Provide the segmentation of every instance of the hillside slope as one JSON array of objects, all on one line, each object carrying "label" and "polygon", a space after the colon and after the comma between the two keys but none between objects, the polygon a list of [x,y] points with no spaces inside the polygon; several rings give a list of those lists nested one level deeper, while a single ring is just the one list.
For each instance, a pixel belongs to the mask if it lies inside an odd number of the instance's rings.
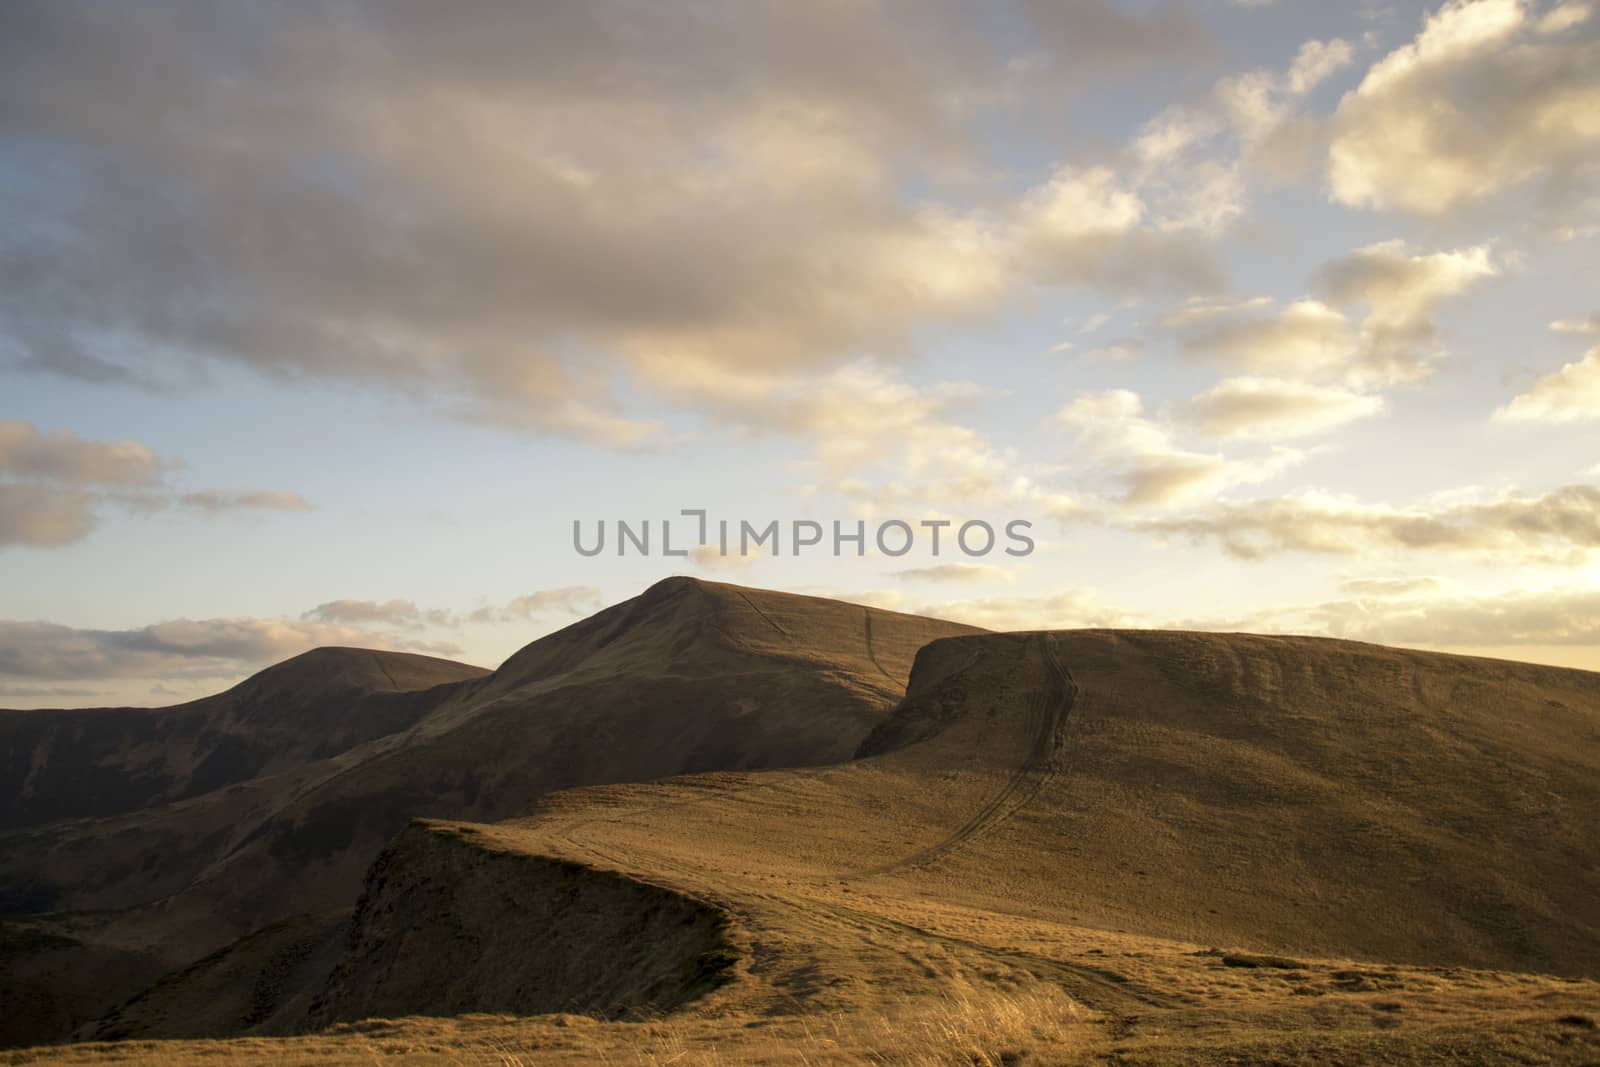
[{"label": "hillside slope", "polygon": [[[862,743],[860,760],[826,767],[718,773],[553,793],[532,816],[491,824],[417,824],[372,872],[357,935],[330,979],[296,994],[325,1006],[319,1020],[585,1009],[602,1016],[657,1011],[699,992],[642,1047],[639,1026],[593,1023],[566,1037],[567,1017],[500,1024],[487,1039],[483,1015],[453,1025],[416,1018],[385,1033],[457,1055],[485,1040],[530,1062],[677,1059],[687,1062],[855,1062],[953,1055],[970,1041],[970,1062],[1286,1062],[1587,1062],[1600,1006],[1600,834],[1600,675],[1318,639],[1082,630],[935,640],[919,652],[907,697]],[[283,1047],[311,1060],[357,1051],[351,1031],[337,1028]],[[476,945],[493,942],[494,966],[478,969]]]},{"label": "hillside slope", "polygon": [[98,921],[84,936],[86,944],[157,942],[169,967],[180,967],[252,931],[295,915],[352,907],[369,864],[413,816],[496,819],[529,812],[548,791],[587,784],[646,780],[694,771],[808,765],[846,759],[901,697],[917,648],[939,637],[971,631],[968,627],[832,601],[670,578],[634,598],[533,643],[491,675],[457,686],[411,726],[315,762],[167,805],[107,818],[57,823],[0,834],[0,906],[15,912],[109,910],[121,912],[109,929]]},{"label": "hillside slope", "polygon": [[174,707],[14,711],[0,710],[0,831],[66,819],[108,816],[196,796],[224,786],[330,757],[369,740],[410,727],[441,698],[438,688],[484,676],[483,668],[414,654],[346,648],[319,648],[268,668],[223,693]]}]

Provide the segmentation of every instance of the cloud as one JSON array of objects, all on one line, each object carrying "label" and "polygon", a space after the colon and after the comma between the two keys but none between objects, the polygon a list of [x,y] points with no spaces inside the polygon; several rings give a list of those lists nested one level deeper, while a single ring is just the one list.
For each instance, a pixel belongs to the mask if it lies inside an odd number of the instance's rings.
[{"label": "cloud", "polygon": [[1120,337],[1098,346],[1084,350],[1081,354],[1084,359],[1125,362],[1137,359],[1146,346],[1146,342],[1141,338],[1129,336],[1130,337]]},{"label": "cloud", "polygon": [[1341,591],[1355,595],[1386,598],[1407,596],[1439,589],[1442,584],[1439,579],[1424,576],[1419,577],[1348,579],[1340,583]]},{"label": "cloud", "polygon": [[324,603],[305,613],[301,618],[317,622],[366,626],[382,626],[417,629],[427,626],[453,626],[457,622],[452,613],[441,609],[422,610],[411,600],[395,599],[384,602],[343,599]]},{"label": "cloud", "polygon": [[1272,307],[1273,299],[1265,296],[1246,298],[1222,298],[1198,296],[1189,298],[1161,317],[1160,324],[1168,330],[1175,331],[1193,327],[1214,319]]},{"label": "cloud", "polygon": [[604,603],[601,591],[593,586],[569,586],[548,589],[518,596],[500,605],[476,609],[467,616],[467,620],[474,623],[517,623],[552,614],[578,616],[597,610]]},{"label": "cloud", "polygon": [[107,678],[217,676],[266,665],[323,645],[350,645],[429,652],[442,655],[459,654],[456,645],[407,641],[356,627],[301,620],[226,618],[199,620],[180,619],[127,630],[80,629],[46,622],[0,621],[0,676],[80,682]]},{"label": "cloud", "polygon": [[1536,25],[1537,31],[1542,34],[1559,34],[1583,24],[1594,15],[1594,6],[1587,2],[1567,2],[1558,4],[1541,16]]},{"label": "cloud", "polygon": [[[1393,240],[1362,247],[1321,265],[1312,278],[1313,295],[1264,314],[1261,302],[1186,305],[1163,320],[1177,332],[1184,350],[1204,354],[1244,371],[1287,378],[1339,380],[1358,388],[1382,387],[1417,380],[1431,374],[1442,357],[1433,316],[1439,305],[1500,272],[1486,245],[1431,253],[1413,253],[1403,241]],[[1340,308],[1366,308],[1358,326]]]},{"label": "cloud", "polygon": [[11,545],[51,547],[69,544],[82,540],[95,527],[94,495],[80,490],[28,485],[11,485],[0,483],[0,547]]},{"label": "cloud", "polygon": [[115,504],[137,513],[158,512],[174,505],[209,514],[240,510],[308,510],[311,505],[298,494],[282,492],[205,490],[178,492],[164,484],[164,472],[171,466],[140,441],[87,441],[66,430],[43,434],[30,423],[0,420],[0,546],[57,547],[75,543],[87,537],[98,524],[102,505]]},{"label": "cloud", "polygon": [[203,490],[178,494],[175,499],[180,506],[204,512],[214,513],[239,510],[311,511],[311,504],[301,494],[278,491],[241,491]]},{"label": "cloud", "polygon": [[1335,115],[1327,168],[1332,199],[1351,206],[1442,215],[1544,176],[1558,186],[1589,158],[1600,138],[1600,48],[1588,5],[1568,4],[1533,22],[1522,0],[1451,0],[1429,16],[1417,38],[1374,64],[1357,88],[1343,98]]},{"label": "cloud", "polygon": [[1375,505],[1319,492],[1234,503],[1220,502],[1201,514],[1140,520],[1133,527],[1148,533],[1214,542],[1238,558],[1256,559],[1287,552],[1348,555],[1385,551],[1427,551],[1481,555],[1532,564],[1574,564],[1600,548],[1600,488],[1590,485],[1568,485],[1537,496],[1511,493],[1488,499],[1403,508]]},{"label": "cloud", "polygon": [[993,581],[1010,581],[1015,578],[1011,571],[993,565],[952,563],[902,569],[890,572],[891,576],[902,581],[944,583],[973,583]]},{"label": "cloud", "polygon": [[1075,76],[1152,65],[1186,64],[1207,56],[1216,46],[1212,33],[1181,5],[1158,5],[1146,14],[1133,13],[1105,0],[1081,0],[1066,4],[1045,0],[1025,0],[1022,6],[1031,30],[1053,64]]},{"label": "cloud", "polygon": [[1061,166],[1050,178],[1027,192],[1000,232],[1021,276],[1043,285],[1092,285],[1126,292],[1164,286],[1179,291],[1212,291],[1222,288],[1222,272],[1203,239],[1192,231],[1206,229],[1207,220],[1194,213],[1181,217],[1153,215],[1135,179],[1102,165],[1093,167]]},{"label": "cloud", "polygon": [[743,552],[736,539],[730,537],[730,543],[725,554],[718,545],[703,545],[690,548],[688,557],[692,565],[703,570],[712,571],[743,572],[760,556],[760,550],[754,550],[748,555]]},{"label": "cloud", "polygon": [[1565,364],[1561,369],[1538,379],[1531,387],[1494,412],[1492,418],[1497,421],[1562,423],[1600,417],[1600,346],[1589,350],[1581,360]]},{"label": "cloud", "polygon": [[[358,382],[396,391],[460,416],[631,448],[664,439],[665,424],[638,411],[639,398],[694,402],[679,375],[776,378],[825,373],[870,352],[890,361],[909,351],[916,326],[991,312],[1007,295],[1034,285],[1220,285],[1220,272],[1202,241],[1162,229],[1126,182],[1095,167],[1070,167],[1015,197],[969,195],[985,149],[969,120],[1027,90],[1031,107],[1060,106],[1082,73],[1189,61],[1206,37],[1178,8],[1133,16],[1106,2],[1028,5],[1016,28],[1045,53],[1030,63],[965,4],[705,5],[687,13],[625,3],[493,8],[466,18],[426,2],[359,3],[323,8],[246,7],[223,19],[195,19],[183,3],[153,3],[140,10],[54,0],[8,5],[0,35],[0,91],[6,124],[31,150],[8,156],[7,215],[34,221],[0,234],[0,356],[27,370],[102,381],[179,380],[215,360],[277,380]],[[1078,222],[1061,216],[1065,204],[1086,209]]]},{"label": "cloud", "polygon": [[0,421],[0,473],[22,479],[36,479],[75,485],[93,484],[121,486],[151,485],[161,478],[163,465],[155,453],[142,443],[130,440],[107,442],[86,441],[69,432],[40,433],[31,423],[19,421]]},{"label": "cloud", "polygon": [[1075,433],[1078,448],[1103,462],[1120,488],[1120,504],[1127,508],[1174,508],[1212,499],[1231,487],[1267,481],[1303,458],[1299,452],[1279,448],[1264,456],[1235,460],[1216,453],[1200,453],[1177,447],[1168,428],[1146,416],[1140,396],[1125,389],[1080,395],[1056,414],[1057,422]]},{"label": "cloud", "polygon": [[1558,320],[1550,323],[1550,329],[1559,333],[1588,335],[1600,334],[1600,314],[1596,314],[1582,320]]},{"label": "cloud", "polygon": [[1487,596],[1374,602],[1369,600],[1332,602],[1312,608],[1308,614],[1328,635],[1390,644],[1492,648],[1523,645],[1600,645],[1600,589],[1566,589],[1543,591],[1516,591]]},{"label": "cloud", "polygon": [[1160,619],[1107,604],[1097,590],[1079,589],[1050,596],[982,598],[921,605],[915,612],[999,630],[1156,627],[1218,631],[1315,633],[1338,638],[1437,648],[1495,648],[1600,644],[1600,589],[1520,590],[1481,596],[1438,596],[1441,583],[1432,578],[1350,580],[1343,587],[1360,598],[1304,605],[1264,608],[1236,618]]},{"label": "cloud", "polygon": [[[1185,350],[1204,353],[1232,366],[1252,372],[1290,374],[1301,376],[1330,376],[1352,362],[1359,353],[1353,328],[1343,313],[1317,300],[1303,298],[1270,315],[1237,315],[1226,309],[1199,314],[1179,312],[1167,320],[1183,327],[1194,324],[1180,335]],[[1261,305],[1250,304],[1251,311]]]},{"label": "cloud", "polygon": [[1393,240],[1364,247],[1322,266],[1316,283],[1334,303],[1366,305],[1369,313],[1361,324],[1361,354],[1352,376],[1358,380],[1384,383],[1414,380],[1429,373],[1438,355],[1432,313],[1443,300],[1463,294],[1480,282],[1500,273],[1485,245],[1449,251],[1412,255],[1403,241]]},{"label": "cloud", "polygon": [[1318,124],[1300,115],[1307,94],[1351,62],[1354,52],[1348,41],[1336,39],[1303,41],[1286,70],[1258,69],[1218,79],[1199,101],[1168,108],[1145,123],[1131,148],[1148,173],[1164,172],[1162,183],[1181,202],[1187,190],[1204,189],[1199,201],[1210,206],[1189,214],[1206,218],[1211,229],[1219,228],[1243,212],[1243,172],[1258,172],[1272,178],[1289,178],[1305,169],[1325,135]]},{"label": "cloud", "polygon": [[[501,624],[525,622],[546,615],[582,615],[603,607],[603,596],[599,589],[589,586],[569,586],[548,589],[518,596],[500,604],[482,607],[464,615],[445,608],[422,608],[410,599],[395,598],[385,601],[342,599],[325,602],[303,613],[300,622],[310,627],[345,628],[365,634],[368,641],[393,642],[394,636],[384,636],[385,631],[419,631],[429,629],[455,629],[464,623],[483,624]],[[417,647],[413,641],[404,647]]]},{"label": "cloud", "polygon": [[1380,414],[1384,407],[1383,399],[1342,389],[1268,378],[1244,377],[1226,379],[1184,405],[1183,418],[1205,436],[1229,439],[1283,440],[1325,433],[1348,423]]},{"label": "cloud", "polygon": [[916,385],[876,360],[859,360],[819,376],[713,375],[683,383],[697,390],[697,399],[744,436],[783,433],[806,440],[813,448],[811,459],[795,468],[804,479],[801,492],[832,491],[853,499],[865,510],[878,510],[908,507],[1026,507],[1044,515],[1062,515],[1076,506],[1070,498],[1038,483],[1034,469],[1015,450],[1001,448],[959,420],[964,409],[982,400],[987,391],[970,383],[950,382]]},{"label": "cloud", "polygon": [[998,631],[1041,629],[1103,628],[1129,628],[1141,625],[1140,617],[1104,604],[1097,593],[1091,590],[1072,590],[1049,596],[977,598],[926,604],[915,609],[916,614],[951,620]]},{"label": "cloud", "polygon": [[536,615],[554,612],[571,615],[579,615],[596,610],[603,604],[601,590],[591,586],[570,586],[544,590],[515,597],[504,605],[502,612],[503,618],[528,619]]}]

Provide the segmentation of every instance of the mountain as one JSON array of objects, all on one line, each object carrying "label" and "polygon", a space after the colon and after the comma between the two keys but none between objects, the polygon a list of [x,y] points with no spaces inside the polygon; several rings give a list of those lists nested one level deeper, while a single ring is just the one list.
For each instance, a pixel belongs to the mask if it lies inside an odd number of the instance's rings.
[{"label": "mountain", "polygon": [[[0,835],[0,912],[116,912],[84,929],[55,922],[47,933],[91,946],[157,943],[167,968],[184,967],[234,939],[301,914],[321,915],[353,906],[371,861],[413,816],[494,819],[526,814],[550,791],[582,785],[645,780],[689,772],[814,765],[847,759],[901,696],[917,649],[940,636],[974,632],[968,627],[822,599],[677,578],[532,643],[494,672],[426,691],[427,706],[409,725],[315,759],[205,793],[121,814],[28,827]],[[305,691],[326,690],[330,682],[304,663],[283,676]],[[66,1010],[77,1024],[110,1004]]]},{"label": "mountain", "polygon": [[[70,908],[121,906],[121,912],[20,917],[0,925],[29,974],[0,989],[10,1003],[47,1004],[84,1039],[257,1035],[230,1046],[161,1046],[163,1052],[332,1061],[384,1054],[554,1062],[949,1062],[1587,1062],[1600,1049],[1600,674],[1311,638],[1110,630],[993,634],[821,600],[675,579],[531,645],[490,676],[462,683],[411,727],[314,764],[139,813],[44,827],[0,839],[0,886],[31,876]],[[130,972],[117,1008],[84,990],[83,965]],[[132,1048],[114,1043],[73,1053],[92,1059]],[[110,848],[120,873],[102,878]]]},{"label": "mountain", "polygon": [[746,872],[775,872],[896,893],[925,892],[972,907],[1079,921],[1093,927],[1164,938],[1422,965],[1465,966],[1600,978],[1600,674],[1319,639],[1168,632],[1073,631],[952,638],[922,649],[906,700],[863,741],[857,762],[822,770],[744,777],[711,787],[697,781],[570,794],[549,814],[514,823],[536,849],[573,857],[604,855],[644,873],[695,871],[694,884],[726,886]]},{"label": "mountain", "polygon": [[66,819],[113,815],[203,794],[227,785],[329,757],[376,738],[411,727],[441,696],[440,688],[489,674],[481,668],[420,655],[347,648],[320,648],[271,667],[223,693],[174,707],[12,711],[0,710],[0,831]]},{"label": "mountain", "polygon": [[[1206,634],[1079,631],[959,637],[932,642],[919,653],[906,699],[863,741],[857,761],[825,768],[709,775],[559,793],[531,817],[492,824],[416,823],[373,869],[345,956],[310,1009],[318,1024],[376,1016],[579,1011],[609,1018],[697,999],[683,1029],[738,1059],[742,1028],[778,1014],[813,1020],[890,1016],[910,1003],[948,1006],[949,993],[1072,997],[1074,1019],[1101,1019],[1103,1052],[1127,1045],[1136,1023],[1178,1063],[1198,1060],[1219,1034],[1304,1028],[1323,1056],[1428,1062],[1484,1043],[1498,1027],[1533,1062],[1589,1032],[1600,989],[1600,674],[1319,639]],[[1387,1011],[1425,1026],[1378,1043],[1350,1036]],[[496,949],[500,934],[525,947],[520,965]],[[651,917],[681,912],[688,938]],[[519,887],[498,898],[485,885]]]}]

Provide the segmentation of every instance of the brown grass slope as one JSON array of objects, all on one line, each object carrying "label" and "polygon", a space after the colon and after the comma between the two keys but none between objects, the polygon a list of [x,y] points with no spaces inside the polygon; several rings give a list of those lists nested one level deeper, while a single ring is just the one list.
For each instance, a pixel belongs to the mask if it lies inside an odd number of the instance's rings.
[{"label": "brown grass slope", "polygon": [[223,786],[329,757],[367,741],[412,726],[439,698],[437,688],[490,673],[481,668],[420,655],[347,648],[320,648],[266,669],[223,693],[173,707],[18,711],[0,710],[0,830],[72,818],[106,816],[199,795]]},{"label": "brown grass slope", "polygon": [[865,755],[892,747],[894,737],[955,713],[944,730],[869,762],[875,771],[913,780],[953,774],[985,794],[984,780],[1012,765],[1018,789],[979,825],[921,834],[909,857],[880,867],[887,878],[908,870],[940,873],[951,889],[998,878],[996,903],[1162,936],[1418,963],[1465,965],[1600,976],[1600,674],[1311,638],[1088,631],[943,641],[924,654],[956,672],[917,691],[862,747]]},{"label": "brown grass slope", "polygon": [[[185,965],[241,935],[298,914],[353,906],[368,864],[412,816],[501,818],[526,812],[548,791],[584,784],[644,780],[692,771],[818,764],[846,758],[901,696],[916,650],[931,640],[971,628],[831,601],[672,578],[635,598],[531,644],[491,675],[460,685],[414,725],[321,761],[172,804],[110,818],[61,823],[0,835],[0,900],[22,900],[38,911],[123,910],[109,925],[98,920],[83,934],[88,945],[157,943],[169,967]],[[52,928],[75,937],[70,921]]]},{"label": "brown grass slope", "polygon": [[787,883],[838,886],[860,896],[933,897],[956,906],[1170,939],[1434,966],[1468,966],[1594,976],[1600,967],[1600,675],[1310,638],[1089,631],[955,638],[924,648],[909,697],[863,746],[867,759],[836,767],[579,791],[553,798],[544,814],[499,829],[529,849],[673,879],[726,898],[729,885]]},{"label": "brown grass slope", "polygon": [[[923,649],[908,698],[863,745],[864,760],[835,768],[746,778],[712,791],[684,786],[629,800],[584,791],[562,800],[573,811],[525,823],[532,839],[646,869],[763,870],[940,898],[970,906],[1168,938],[1401,962],[1600,976],[1600,674],[1322,639],[1159,632],[1080,631],[955,638]],[[621,804],[626,816],[583,814]]]}]

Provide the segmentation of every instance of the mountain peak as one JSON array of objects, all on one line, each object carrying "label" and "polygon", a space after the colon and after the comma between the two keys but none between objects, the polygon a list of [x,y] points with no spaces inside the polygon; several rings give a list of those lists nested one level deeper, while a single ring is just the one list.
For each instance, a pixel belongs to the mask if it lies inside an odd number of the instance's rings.
[{"label": "mountain peak", "polygon": [[400,692],[408,692],[431,688],[436,685],[480,677],[490,672],[476,666],[419,654],[341,646],[321,646],[266,668],[237,685],[232,691],[237,696],[260,697],[291,693],[297,696],[348,689]]}]

